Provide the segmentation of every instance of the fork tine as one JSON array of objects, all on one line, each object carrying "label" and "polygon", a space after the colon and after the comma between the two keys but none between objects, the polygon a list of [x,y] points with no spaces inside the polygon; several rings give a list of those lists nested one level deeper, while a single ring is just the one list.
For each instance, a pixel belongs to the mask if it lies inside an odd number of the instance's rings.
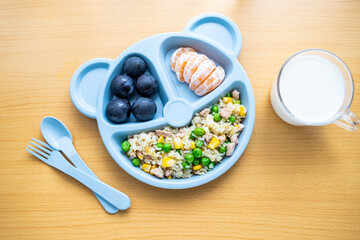
[{"label": "fork tine", "polygon": [[43,151],[49,154],[50,156],[51,153],[52,152],[47,149],[43,147],[38,144],[31,141],[29,142],[32,144]]},{"label": "fork tine", "polygon": [[51,150],[52,150],[52,147],[49,145],[45,143],[34,138],[32,138],[32,140],[38,143]]},{"label": "fork tine", "polygon": [[26,148],[25,150],[27,151],[36,157],[43,161],[47,161],[47,159],[30,150]]},{"label": "fork tine", "polygon": [[40,155],[47,158],[48,157],[50,156],[45,153],[29,145],[27,145],[27,147],[36,152]]}]

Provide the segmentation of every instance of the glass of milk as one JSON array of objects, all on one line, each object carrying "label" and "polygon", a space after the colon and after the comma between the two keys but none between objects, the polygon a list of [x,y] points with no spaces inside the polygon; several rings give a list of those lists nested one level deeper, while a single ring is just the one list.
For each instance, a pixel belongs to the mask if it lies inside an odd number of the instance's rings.
[{"label": "glass of milk", "polygon": [[333,54],[327,51],[319,49],[307,49],[294,54],[285,62],[281,68],[277,78],[272,87],[271,92],[271,102],[275,111],[281,119],[293,125],[304,126],[319,126],[333,123],[347,130],[352,131],[357,130],[357,126],[360,122],[360,118],[349,110],[353,97],[354,89],[352,76],[348,68],[343,61]]}]

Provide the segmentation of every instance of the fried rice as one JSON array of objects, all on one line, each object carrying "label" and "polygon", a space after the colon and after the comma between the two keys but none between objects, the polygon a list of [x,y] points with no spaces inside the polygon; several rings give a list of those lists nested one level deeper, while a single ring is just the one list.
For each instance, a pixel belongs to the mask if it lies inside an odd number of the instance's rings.
[{"label": "fried rice", "polygon": [[[149,132],[143,132],[128,136],[128,141],[130,144],[130,148],[127,154],[131,160],[137,158],[141,161],[138,165],[142,170],[159,178],[189,178],[194,175],[200,175],[205,174],[209,171],[226,156],[231,156],[238,141],[238,137],[245,127],[242,123],[246,116],[246,108],[240,104],[238,91],[234,90],[231,97],[224,97],[220,99],[216,105],[218,108],[218,112],[221,116],[221,121],[214,121],[214,114],[209,107],[204,109],[199,113],[196,113],[189,126],[179,128],[175,128],[168,126],[160,130]],[[210,164],[206,165],[198,164],[195,166],[190,163],[186,163],[185,158],[186,154],[192,153],[197,140],[201,140],[205,144],[201,147],[202,153],[202,157],[206,157],[210,160]],[[196,139],[191,139],[191,133],[197,128],[202,128],[205,133],[201,136],[196,136]],[[158,143],[167,143],[171,144],[171,150],[167,152],[157,146]],[[220,152],[219,149],[222,146],[226,147],[226,152]],[[229,121],[229,116],[231,116],[235,117],[235,122]],[[187,164],[191,165],[189,169],[184,168]]]}]

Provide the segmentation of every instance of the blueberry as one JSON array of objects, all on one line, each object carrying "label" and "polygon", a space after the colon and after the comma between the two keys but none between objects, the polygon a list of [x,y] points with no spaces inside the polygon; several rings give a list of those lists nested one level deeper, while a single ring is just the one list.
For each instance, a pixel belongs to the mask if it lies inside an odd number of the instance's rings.
[{"label": "blueberry", "polygon": [[132,112],[135,118],[140,121],[147,121],[153,118],[157,110],[157,108],[155,102],[151,99],[142,97],[138,99],[132,104]]},{"label": "blueberry", "polygon": [[129,58],[125,61],[124,68],[125,73],[132,78],[136,79],[146,71],[146,66],[145,61],[140,58],[135,56]]},{"label": "blueberry", "polygon": [[109,119],[110,120],[115,123],[121,123],[126,121],[129,117],[131,113],[131,107],[129,102],[125,99],[114,99],[107,105],[106,110],[106,114]]},{"label": "blueberry", "polygon": [[112,93],[119,98],[127,98],[131,97],[134,92],[134,83],[133,79],[126,75],[119,75],[112,80],[110,88]]},{"label": "blueberry", "polygon": [[138,93],[142,96],[145,97],[149,97],[153,95],[158,91],[159,85],[157,80],[151,75],[147,72],[146,72],[138,78],[135,84],[135,88]]}]

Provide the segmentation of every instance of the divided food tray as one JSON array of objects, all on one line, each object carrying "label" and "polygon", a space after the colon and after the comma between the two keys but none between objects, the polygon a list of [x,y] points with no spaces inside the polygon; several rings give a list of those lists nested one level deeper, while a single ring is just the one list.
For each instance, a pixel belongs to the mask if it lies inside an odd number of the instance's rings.
[{"label": "divided food tray", "polygon": [[[72,78],[70,88],[71,99],[78,110],[88,117],[96,119],[101,136],[106,147],[114,160],[129,174],[141,181],[160,188],[177,189],[191,188],[208,182],[218,177],[228,170],[240,157],[244,151],[250,139],[254,125],[255,117],[255,102],[251,84],[244,70],[236,58],[240,52],[242,44],[242,38],[239,30],[235,23],[225,16],[214,13],[208,13],[197,16],[188,23],[183,31],[179,33],[166,33],[153,36],[138,42],[128,48],[114,60],[99,58],[91,60],[83,64],[77,69]],[[247,116],[243,123],[245,127],[239,138],[239,142],[232,156],[224,158],[214,169],[203,175],[195,175],[187,179],[159,179],[133,166],[125,153],[121,151],[121,143],[129,135],[146,131],[161,129],[166,126],[180,127],[189,124],[195,113],[217,102],[219,98],[235,88],[241,93],[241,101],[247,110]],[[145,122],[138,122],[132,115],[126,123],[117,124],[110,122],[107,117],[105,111],[107,105],[113,98],[110,88],[111,81],[116,76],[123,73],[122,69],[126,59],[132,56],[138,56],[146,62],[149,71],[159,82],[159,92],[152,97],[157,106],[157,112],[152,120]],[[192,47],[198,52],[206,55],[216,63],[224,68],[226,76],[222,84],[212,92],[202,97],[197,96],[186,84],[178,81],[175,74],[171,69],[169,64],[172,53],[179,47]]]}]

